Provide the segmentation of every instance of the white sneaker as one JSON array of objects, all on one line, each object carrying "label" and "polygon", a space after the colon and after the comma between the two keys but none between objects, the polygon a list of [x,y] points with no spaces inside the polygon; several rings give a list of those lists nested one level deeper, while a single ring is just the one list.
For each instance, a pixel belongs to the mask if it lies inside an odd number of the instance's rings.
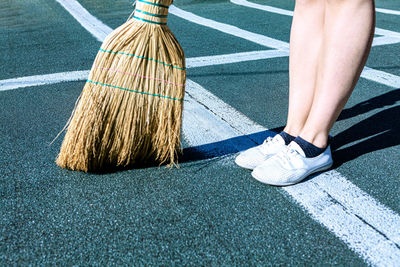
[{"label": "white sneaker", "polygon": [[272,185],[281,186],[291,185],[301,181],[313,173],[329,169],[332,166],[333,162],[330,146],[329,145],[323,153],[313,158],[306,158],[304,153],[300,146],[296,142],[291,142],[286,148],[277,154],[265,161],[253,170],[252,176],[260,182]]},{"label": "white sneaker", "polygon": [[266,160],[280,151],[284,150],[286,147],[284,139],[278,134],[273,137],[268,137],[262,144],[252,148],[246,150],[240,153],[235,159],[235,163],[241,167],[249,169],[253,169],[255,168]]}]

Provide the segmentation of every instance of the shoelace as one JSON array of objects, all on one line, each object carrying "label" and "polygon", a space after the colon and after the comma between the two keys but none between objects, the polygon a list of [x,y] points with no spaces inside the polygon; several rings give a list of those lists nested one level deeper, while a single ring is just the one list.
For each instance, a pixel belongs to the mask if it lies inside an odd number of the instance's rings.
[{"label": "shoelace", "polygon": [[261,150],[265,155],[267,152],[268,147],[275,143],[277,143],[277,141],[271,137],[266,137],[268,138],[264,140],[264,141],[260,147]]},{"label": "shoelace", "polygon": [[277,158],[279,159],[283,166],[287,168],[291,168],[291,164],[290,164],[298,153],[295,149],[292,148],[287,146],[286,149],[277,154]]}]

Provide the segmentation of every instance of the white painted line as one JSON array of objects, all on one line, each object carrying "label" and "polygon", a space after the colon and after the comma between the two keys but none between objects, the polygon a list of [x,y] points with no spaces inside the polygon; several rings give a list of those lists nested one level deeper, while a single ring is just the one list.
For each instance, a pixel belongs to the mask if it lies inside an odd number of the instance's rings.
[{"label": "white painted line", "polygon": [[[392,211],[388,209],[356,186],[347,180],[336,171],[329,171],[318,176],[312,181],[317,184],[321,189],[329,193],[329,195],[345,207],[352,213],[362,218],[370,225],[374,227],[379,226],[379,231],[395,243],[400,245],[400,217]],[[385,218],[378,216],[385,213]]]},{"label": "white painted line", "polygon": [[205,18],[183,10],[173,5],[171,5],[169,9],[170,13],[189,21],[204,26],[226,33],[237,37],[242,38],[267,47],[274,48],[280,50],[288,50],[289,46],[288,43],[259,34],[251,32],[244,30],[232,25],[218,22],[210,19]]},{"label": "white painted line", "polygon": [[[86,80],[89,74],[90,70],[86,70],[82,71],[78,71],[39,75],[22,77],[4,80],[0,80],[0,91],[4,91],[33,86],[37,86],[65,82]],[[245,53],[229,54],[212,56],[187,58],[188,68],[211,66],[220,64],[224,64],[266,59],[276,57],[283,57],[287,56],[287,51],[271,50],[265,50],[267,51],[244,52]],[[365,67],[361,75],[363,78],[394,88],[400,88],[400,77],[389,73]]]},{"label": "white painted line", "polygon": [[[246,30],[246,34],[241,34],[239,35],[234,33],[229,30],[222,31],[219,27],[224,27],[217,22],[210,19],[206,19],[193,14],[174,7],[172,10],[174,10],[173,14],[178,15],[182,18],[189,21],[200,24],[204,26],[219,30],[256,43],[270,47],[272,47],[271,40],[276,40],[271,38],[265,39],[259,39],[255,40]],[[398,84],[400,77],[395,75],[372,69],[372,68],[365,67],[363,73],[362,71],[361,77],[390,86],[390,87],[399,88]],[[397,33],[381,29],[377,29],[378,32],[392,35]],[[236,2],[241,1],[239,2],[249,3],[248,1],[242,0],[230,0]],[[287,42],[279,41],[281,45],[281,43],[285,43],[288,48],[289,44]],[[214,26],[218,24],[218,27]],[[282,51],[287,51],[286,49]],[[224,24],[222,25],[228,25]],[[229,25],[228,26],[233,27]]]},{"label": "white painted line", "polygon": [[[312,180],[290,187],[285,187],[283,189],[307,210],[315,220],[322,224],[348,245],[354,251],[370,264],[374,266],[396,266],[400,261],[400,250],[394,242],[380,233],[380,229],[365,223],[365,219],[353,213],[351,209],[345,206],[332,197],[329,191],[323,190]],[[373,216],[379,216],[384,214],[376,214]],[[333,186],[342,186],[335,183]],[[362,206],[362,211],[367,209]],[[386,219],[381,218],[383,222]]]},{"label": "white painted line", "polygon": [[293,16],[294,12],[292,11],[274,7],[271,6],[258,4],[254,3],[244,0],[230,0],[230,2],[235,4],[256,9],[261,10],[272,13],[289,16]]},{"label": "white painted line", "polygon": [[40,75],[30,76],[17,78],[2,80],[0,80],[0,91],[4,91],[27,87],[34,86],[44,85],[70,81],[78,81],[87,79],[90,71],[86,70],[84,71],[65,72],[52,74]]},{"label": "white painted line", "polygon": [[[278,57],[283,57],[288,56],[288,51],[272,50],[266,50],[264,51],[257,51],[220,55],[200,57],[188,58],[187,59],[188,68],[202,67],[207,66],[212,66],[221,64],[236,63],[255,60],[260,60]],[[62,82],[86,80],[89,74],[90,70],[83,71],[79,71],[58,73],[23,77],[3,80],[0,80],[0,91],[12,90],[25,87],[52,84]],[[400,76],[377,70],[365,67],[361,75],[363,78],[394,88],[400,88]]]},{"label": "white painted line", "polygon": [[227,126],[225,122],[220,118],[218,117],[203,105],[194,99],[191,95],[197,89],[190,80],[187,80],[186,92],[183,113],[182,134],[185,140],[189,143],[191,147],[210,144],[222,140],[226,140],[238,136],[238,133],[232,128]]},{"label": "white painted line", "polygon": [[[359,254],[369,263],[378,266],[393,266],[400,261],[400,216],[375,200],[346,179],[335,170],[321,174],[303,183],[293,186],[281,188],[305,208],[313,218],[330,230],[353,250]],[[189,80],[186,89],[189,96],[190,102],[185,102],[183,128],[186,139],[193,147],[223,141],[235,137],[235,133],[243,138],[247,135],[268,130],[254,122],[218,98],[198,84]],[[232,143],[237,150],[241,150],[237,143]],[[206,121],[201,120],[202,116],[207,117]],[[250,138],[247,142],[253,142]]]},{"label": "white painted line", "polygon": [[103,23],[91,14],[75,0],[55,0],[59,3],[90,33],[99,41],[102,42],[108,34],[112,32],[112,29]]},{"label": "white painted line", "polygon": [[191,68],[208,66],[224,64],[237,63],[245,61],[249,61],[267,59],[279,57],[284,57],[289,56],[289,52],[280,50],[262,50],[264,51],[259,51],[245,52],[229,54],[210,56],[189,58],[186,60],[187,68]]},{"label": "white painted line", "polygon": [[387,9],[380,8],[376,8],[376,11],[381,13],[395,15],[400,15],[400,11]]},{"label": "white painted line", "polygon": [[400,88],[400,76],[399,76],[382,71],[377,70],[367,67],[365,67],[361,73],[361,77],[388,86],[396,89]]},{"label": "white painted line", "polygon": [[[292,11],[274,7],[266,5],[263,5],[250,2],[246,0],[230,0],[230,2],[234,4],[243,6],[260,10],[272,13],[289,16],[293,16],[294,12]],[[400,33],[388,30],[377,28],[375,30],[375,34],[379,35],[383,35],[387,37],[393,37],[391,38],[385,38],[377,39],[379,40],[373,42],[373,46],[385,45],[389,44],[400,43]]]},{"label": "white painted line", "polygon": [[380,28],[375,28],[375,34],[377,35],[381,35],[391,37],[395,37],[400,38],[400,32],[397,32],[384,29]]},{"label": "white painted line", "polygon": [[[317,220],[334,233],[369,262],[375,265],[388,266],[400,260],[400,249],[395,245],[400,246],[400,217],[391,210],[378,202],[348,181],[336,171],[331,171],[319,175],[308,181],[295,186],[283,188]],[[244,137],[238,142],[229,142],[229,146],[234,147],[238,152],[250,143],[255,144],[253,140],[244,136],[268,130],[262,126],[252,121],[245,116],[193,81],[187,80],[183,122],[183,135],[190,145],[197,146],[223,141],[237,137]],[[14,79],[13,86],[19,88],[27,86],[42,85],[44,80],[46,84],[75,80],[86,79],[88,71],[54,74],[45,75],[46,79],[37,80],[38,76],[33,76]],[[3,79],[0,84],[5,84]]]},{"label": "white painted line", "polygon": [[[281,51],[275,51],[246,52],[242,54],[234,54],[217,56],[187,59],[188,66],[198,67],[202,66],[206,66],[207,62],[212,62],[216,64],[220,62],[219,64],[242,62],[248,60],[255,60],[272,57],[283,56],[287,53],[289,47],[288,43],[237,28],[231,25],[220,23],[209,19],[203,18],[192,13],[184,11],[174,6],[170,6],[170,13],[177,15],[186,20],[230,34],[259,44],[265,46],[275,48]],[[65,0],[55,0],[66,5],[66,10],[72,14],[78,21],[89,21],[90,23],[81,22],[82,26],[96,37],[98,32],[103,32],[105,35],[99,36],[99,40],[103,41],[105,36],[113,30],[88,12],[87,10],[74,0],[69,1]],[[382,83],[391,87],[399,88],[397,83],[398,77],[391,74],[385,74],[384,72],[366,68],[368,71],[363,71],[361,77],[378,82],[385,81]],[[395,37],[400,36],[399,33],[381,29],[376,29],[377,34]],[[247,6],[252,4],[244,0],[230,0],[235,3]],[[267,6],[261,5],[255,5],[262,8]],[[388,80],[385,78],[390,76],[392,78]],[[85,20],[83,20],[82,15],[85,15]],[[284,14],[283,10],[281,13]]]},{"label": "white painted line", "polygon": [[[4,91],[27,87],[36,86],[66,82],[86,80],[89,76],[90,70],[85,70],[83,71],[77,71],[48,74],[30,76],[8,79],[4,80],[0,80],[0,91]],[[284,57],[288,56],[288,51],[272,50],[265,50],[263,51],[254,51],[220,55],[188,58],[186,60],[187,68],[191,68],[217,65],[222,64],[237,63],[247,61],[269,59],[269,58]]]},{"label": "white painted line", "polygon": [[[232,3],[239,5],[241,5],[258,9],[273,13],[290,16],[293,16],[293,11],[291,11],[283,9],[270,6],[253,3],[245,0],[231,0]],[[400,15],[400,11],[387,9],[380,8],[376,8],[376,12],[384,13],[385,14]]]},{"label": "white painted line", "polygon": [[[224,102],[213,94],[198,84],[191,80],[187,80],[187,91],[189,95],[199,103],[208,109],[212,113],[217,117],[223,120],[225,124],[234,129],[240,135],[247,135],[264,131],[268,130],[264,127],[255,123],[249,119],[229,105]],[[242,120],[241,118],[246,118]]]},{"label": "white painted line", "polygon": [[374,37],[373,41],[372,46],[378,46],[394,44],[400,43],[400,37],[386,36],[387,35],[383,36]]},{"label": "white painted line", "polygon": [[[329,192],[331,185],[324,189],[312,179],[301,184],[283,189],[305,208],[312,216],[348,244],[350,248],[357,252],[368,262],[374,265],[381,266],[394,265],[400,261],[400,253],[399,244],[395,244],[396,236],[388,236],[384,233],[391,232],[388,225],[381,224],[375,218],[391,218],[391,225],[400,225],[400,217],[392,211],[379,203],[360,190],[356,191],[363,197],[362,203],[373,200],[373,204],[368,202],[367,207],[378,207],[372,213],[365,209],[365,205],[359,207],[359,201],[343,201],[343,197],[337,199],[332,197],[336,192]],[[185,108],[192,112],[184,112],[184,119],[183,134],[187,136],[192,145],[198,145],[221,141],[225,139],[261,130],[263,127],[253,122],[243,115],[235,111],[231,107],[194,82],[188,80],[186,91],[188,100],[185,104]],[[336,171],[331,172],[342,178],[336,180],[334,187],[339,183],[345,181],[339,194],[344,190],[348,190],[350,183]],[[321,186],[326,181],[322,178]],[[346,192],[348,196],[353,192]],[[229,112],[234,112],[232,117]],[[245,128],[240,128],[243,123]],[[196,118],[196,114],[202,114]],[[354,189],[354,185],[349,188]],[[375,217],[370,219],[371,215]]]}]

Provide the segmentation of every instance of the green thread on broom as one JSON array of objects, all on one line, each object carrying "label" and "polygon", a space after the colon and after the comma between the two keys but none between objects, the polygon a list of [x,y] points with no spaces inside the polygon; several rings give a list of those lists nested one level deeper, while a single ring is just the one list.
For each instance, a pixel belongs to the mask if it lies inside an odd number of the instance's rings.
[{"label": "green thread on broom", "polygon": [[134,16],[132,17],[138,20],[145,21],[143,22],[151,23],[159,25],[165,25],[168,23],[156,22],[149,20],[143,19],[136,16]]},{"label": "green thread on broom", "polygon": [[155,94],[144,92],[134,90],[125,88],[112,85],[102,83],[89,80],[86,81],[94,84],[106,86],[115,88],[120,89],[127,91],[149,95],[154,96],[161,97],[173,100],[182,101],[185,99],[180,99],[166,96],[157,94]]},{"label": "green thread on broom", "polygon": [[147,12],[137,9],[135,11],[148,15],[156,17],[165,18],[169,15],[160,15]]},{"label": "green thread on broom", "polygon": [[187,69],[171,65],[158,60],[152,59],[145,57],[132,54],[116,51],[111,51],[105,50],[101,48],[98,50],[104,52],[109,53],[120,54],[132,56],[142,59],[145,59],[150,61],[154,61],[158,63],[178,69],[183,70]]},{"label": "green thread on broom", "polygon": [[169,6],[159,4],[155,3],[142,0],[138,0],[136,1],[140,2],[156,6],[160,7],[169,8]]}]

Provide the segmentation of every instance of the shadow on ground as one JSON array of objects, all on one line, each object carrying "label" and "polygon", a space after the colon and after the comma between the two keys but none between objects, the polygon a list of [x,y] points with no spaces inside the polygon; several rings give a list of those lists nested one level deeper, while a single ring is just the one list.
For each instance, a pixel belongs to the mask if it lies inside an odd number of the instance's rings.
[{"label": "shadow on ground", "polygon": [[[400,101],[400,88],[389,92],[360,103],[343,111],[338,120],[344,120],[376,109],[387,108],[354,125],[342,132],[336,135],[332,144],[332,149],[334,150],[335,168],[344,163],[354,159],[362,155],[375,151],[399,145],[400,143],[400,105],[394,105]],[[355,144],[341,149],[340,148],[355,142]]]},{"label": "shadow on ground", "polygon": [[[354,125],[333,137],[332,148],[334,152],[334,168],[339,166],[362,155],[375,151],[395,146],[400,144],[400,105],[394,105],[400,101],[400,89],[396,89],[358,104],[343,111],[338,120],[344,120],[378,109],[387,108]],[[277,128],[248,135],[241,136],[199,146],[185,148],[179,159],[180,163],[213,158],[227,155],[239,152],[262,143],[265,138],[281,131],[284,127],[277,127]],[[355,144],[348,146],[353,143]]]},{"label": "shadow on ground", "polygon": [[[333,169],[362,155],[375,151],[395,146],[400,145],[400,105],[394,105],[400,101],[400,89],[396,89],[358,104],[350,108],[344,109],[337,121],[344,120],[378,109],[386,108],[334,136],[331,147],[333,151],[334,163]],[[184,148],[182,154],[179,155],[178,162],[183,163],[215,158],[230,155],[247,149],[262,143],[268,136],[272,136],[283,129],[283,126],[273,129],[236,137],[220,141],[197,146]],[[124,171],[131,168],[117,168],[106,168],[100,172],[102,174],[112,172]],[[134,168],[145,168],[158,166],[153,164],[145,164]]]}]

